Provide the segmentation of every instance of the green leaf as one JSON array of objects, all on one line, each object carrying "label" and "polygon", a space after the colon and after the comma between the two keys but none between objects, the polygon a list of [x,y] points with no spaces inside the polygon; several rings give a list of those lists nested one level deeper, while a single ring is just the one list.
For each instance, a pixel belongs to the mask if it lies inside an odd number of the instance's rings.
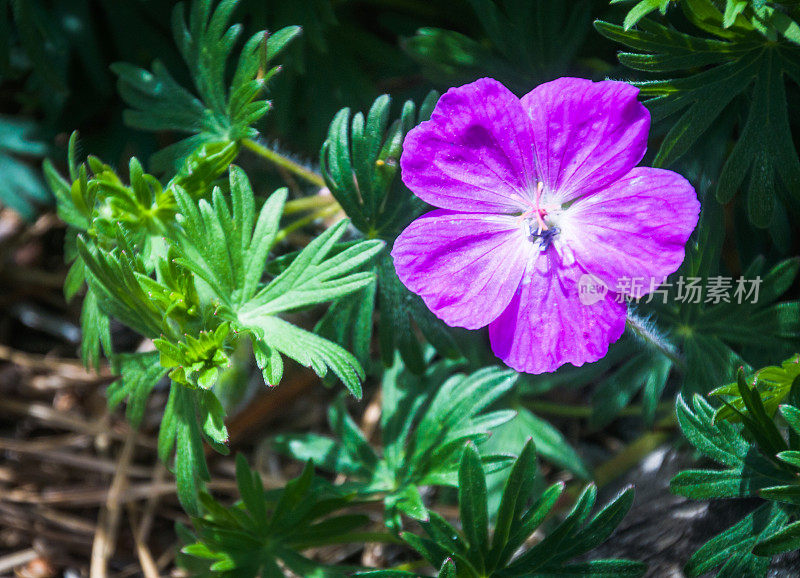
[{"label": "green leaf", "polygon": [[463,531],[468,543],[470,550],[473,554],[472,559],[479,568],[483,569],[489,544],[488,531],[487,492],[485,475],[483,471],[479,454],[471,443],[465,447],[459,470],[459,512]]},{"label": "green leaf", "polygon": [[239,167],[230,166],[230,186],[231,196],[230,207],[219,188],[215,188],[211,204],[202,199],[196,203],[180,188],[176,188],[175,195],[182,219],[180,223],[184,236],[180,239],[183,256],[181,262],[209,285],[217,298],[229,308],[236,309],[252,299],[260,282],[269,253],[275,241],[279,221],[288,191],[284,188],[273,193],[264,204],[256,220],[254,195],[247,176]]},{"label": "green leaf", "polygon": [[176,477],[178,497],[184,509],[191,515],[198,515],[200,511],[199,496],[206,481],[211,479],[205,460],[201,430],[197,420],[197,410],[192,392],[181,385],[173,384],[170,389],[170,394],[159,431],[158,446],[159,458],[167,464],[174,448],[175,451],[174,472]]},{"label": "green leaf", "polygon": [[701,499],[715,497],[743,497],[756,495],[759,489],[791,482],[792,478],[790,474],[752,448],[734,425],[727,422],[713,422],[713,409],[699,396],[695,396],[692,410],[681,397],[678,403],[678,420],[685,435],[690,443],[710,458],[729,467],[724,471],[707,470],[687,470],[676,475],[670,483],[670,488],[673,492],[695,499]]},{"label": "green leaf", "polygon": [[[466,376],[452,374],[457,364],[446,360],[431,364],[426,376],[418,376],[405,369],[398,356],[396,365],[385,372],[382,393],[381,436],[384,446],[380,456],[370,445],[346,411],[341,400],[332,407],[329,416],[335,439],[309,434],[279,435],[273,442],[277,450],[301,460],[313,459],[318,466],[328,471],[347,475],[349,486],[365,497],[383,493],[387,525],[399,529],[401,522],[400,513],[419,520],[426,520],[429,514],[421,498],[419,487],[427,485],[457,485],[459,462],[465,443],[485,439],[491,430],[514,416],[512,412],[501,410],[486,412],[486,408],[510,390],[514,383],[516,374],[507,370],[487,368]],[[509,460],[508,456],[482,455],[482,466],[491,471],[504,467]]]},{"label": "green leaf", "polygon": [[277,55],[301,30],[296,26],[285,28],[268,37],[265,32],[258,32],[244,42],[229,85],[227,66],[242,30],[241,25],[227,26],[238,0],[221,0],[214,9],[212,0],[192,0],[187,22],[182,3],[176,6],[173,14],[172,25],[174,39],[189,70],[196,93],[191,92],[179,84],[161,61],[155,61],[150,72],[126,63],[115,63],[111,68],[118,77],[118,90],[131,109],[125,111],[125,122],[135,128],[151,131],[172,130],[192,135],[160,151],[151,160],[156,171],[177,170],[186,156],[206,144],[237,141],[257,135],[252,126],[268,112],[271,104],[259,97],[269,79],[278,71],[278,67],[268,68],[267,61]]},{"label": "green leaf", "polygon": [[369,521],[367,516],[337,513],[349,503],[349,498],[325,481],[314,477],[312,464],[307,464],[300,476],[288,482],[285,487],[277,491],[265,492],[258,472],[250,469],[245,459],[239,454],[236,461],[236,477],[242,501],[231,506],[224,506],[205,493],[201,498],[205,512],[202,517],[193,516],[192,520],[196,534],[184,532],[183,540],[189,544],[181,550],[186,557],[179,558],[180,565],[185,568],[195,568],[209,575],[224,575],[245,578],[270,577],[280,578],[285,573],[280,569],[283,565],[301,576],[339,578],[350,574],[348,568],[325,565],[301,554],[304,550],[347,541],[350,536],[356,543],[361,535],[351,532]]},{"label": "green leaf", "polygon": [[242,327],[255,332],[255,338],[261,341],[269,348],[295,360],[302,365],[311,368],[321,377],[325,376],[330,368],[356,398],[360,398],[362,394],[361,383],[365,377],[363,370],[354,356],[339,346],[314,334],[299,328],[277,317],[268,315],[258,316],[250,315],[242,318]]},{"label": "green leaf", "polygon": [[537,0],[526,2],[511,0],[470,0],[470,4],[483,33],[483,38],[472,39],[457,32],[435,28],[421,28],[414,37],[405,40],[404,48],[409,55],[422,65],[423,71],[430,80],[445,87],[460,85],[484,76],[496,78],[517,93],[525,93],[537,84],[564,75],[583,44],[590,24],[590,3],[581,1],[568,3]]},{"label": "green leaf", "polygon": [[85,295],[80,318],[82,331],[81,356],[83,363],[88,367],[99,367],[101,346],[106,355],[111,355],[113,351],[111,342],[110,321],[108,315],[101,310],[97,293],[90,288]]},{"label": "green leaf", "polygon": [[314,370],[319,376],[325,376],[329,367],[356,397],[360,397],[364,373],[357,359],[337,344],[296,327],[278,318],[275,314],[307,307],[355,292],[374,282],[373,274],[356,271],[382,249],[383,243],[377,240],[356,243],[334,255],[329,255],[345,231],[348,222],[342,221],[329,229],[306,246],[279,275],[239,306],[236,315],[237,327],[253,335],[257,361],[265,376],[266,383],[276,383],[282,372],[282,364],[275,354],[279,352]]},{"label": "green leaf", "polygon": [[757,543],[753,550],[753,554],[759,556],[771,556],[785,552],[800,549],[800,522],[795,522],[788,525]]},{"label": "green leaf", "polygon": [[502,553],[507,552],[512,529],[519,520],[520,516],[526,505],[527,498],[532,492],[532,487],[536,473],[536,447],[532,441],[528,441],[523,448],[513,466],[506,481],[499,506],[494,530],[487,565],[494,566],[507,562]]},{"label": "green leaf", "polygon": [[535,450],[533,444],[528,443],[512,468],[503,493],[495,527],[490,545],[485,477],[479,455],[473,446],[468,445],[463,452],[459,469],[459,508],[462,532],[458,532],[439,515],[431,512],[430,521],[420,523],[429,538],[423,538],[405,531],[400,537],[435,567],[439,567],[448,559],[452,559],[458,576],[566,576],[570,575],[625,576],[642,576],[646,565],[626,560],[606,560],[570,565],[568,560],[583,555],[607,539],[630,508],[633,498],[632,489],[627,489],[586,523],[595,500],[596,491],[592,485],[582,493],[569,515],[538,544],[519,553],[519,549],[544,520],[563,489],[561,483],[549,488],[541,498],[531,506],[526,507],[535,486],[531,483],[535,468]]},{"label": "green leaf", "polygon": [[405,101],[400,118],[389,124],[390,98],[385,94],[375,101],[366,117],[361,113],[357,113],[350,124],[350,109],[342,109],[332,121],[327,139],[323,145],[320,159],[322,173],[330,190],[352,221],[354,226],[368,238],[381,238],[391,242],[407,224],[426,209],[427,205],[409,191],[397,177],[404,138],[413,127],[429,117],[438,95],[430,93],[417,112],[413,101]]},{"label": "green leaf", "polygon": [[[115,317],[147,337],[156,337],[161,334],[164,315],[153,303],[150,297],[140,283],[140,278],[147,276],[144,264],[140,258],[132,254],[129,247],[127,251],[123,249],[115,249],[110,252],[105,252],[89,245],[83,237],[78,237],[78,251],[91,274],[88,278],[90,290],[95,295],[104,314]],[[89,313],[94,314],[90,308]]]},{"label": "green leaf", "polygon": [[382,241],[376,240],[362,241],[333,256],[327,256],[344,233],[347,226],[347,221],[341,221],[308,244],[284,271],[240,308],[239,318],[246,324],[248,319],[272,315],[286,311],[291,311],[332,300],[363,288],[374,281],[374,276],[367,272],[353,272],[380,252],[384,246]]}]

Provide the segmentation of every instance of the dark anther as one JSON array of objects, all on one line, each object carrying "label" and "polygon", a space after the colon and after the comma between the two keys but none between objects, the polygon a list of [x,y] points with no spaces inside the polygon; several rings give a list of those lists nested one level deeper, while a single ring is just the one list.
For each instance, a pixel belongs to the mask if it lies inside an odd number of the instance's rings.
[{"label": "dark anther", "polygon": [[547,249],[560,231],[557,227],[552,227],[550,228],[536,231],[530,230],[530,241],[540,240],[540,250],[543,251]]}]

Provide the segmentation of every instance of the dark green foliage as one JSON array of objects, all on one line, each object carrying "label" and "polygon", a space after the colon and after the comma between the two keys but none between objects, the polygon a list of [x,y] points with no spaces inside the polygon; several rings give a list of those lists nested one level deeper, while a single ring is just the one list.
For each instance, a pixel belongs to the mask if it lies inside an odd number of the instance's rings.
[{"label": "dark green foliage", "polygon": [[579,50],[589,29],[590,17],[590,2],[581,0],[567,3],[547,0],[468,0],[488,41],[476,40],[456,31],[428,27],[420,29],[415,36],[406,40],[404,48],[422,67],[427,76],[438,85],[447,87],[466,83],[482,76],[496,78],[517,92],[525,93],[537,84],[563,75]]},{"label": "dark green foliage", "polygon": [[35,137],[36,124],[30,121],[0,115],[0,176],[0,204],[13,208],[29,221],[34,217],[39,207],[50,204],[52,197],[39,173],[34,170],[25,160],[38,159],[44,155],[47,149],[46,145]]},{"label": "dark green foliage", "polygon": [[230,83],[227,65],[241,32],[241,25],[228,26],[229,19],[239,0],[222,0],[215,8],[213,0],[197,0],[192,3],[187,22],[182,3],[175,6],[172,20],[173,36],[194,82],[196,94],[191,93],[177,82],[160,60],[154,61],[152,73],[125,63],[117,63],[112,68],[119,78],[118,91],[131,108],[125,115],[126,122],[134,128],[153,131],[172,130],[193,135],[158,152],[151,160],[155,171],[175,171],[182,165],[185,157],[206,144],[234,142],[253,137],[258,133],[252,126],[266,114],[270,106],[268,101],[259,99],[266,84],[280,68],[267,65],[301,30],[296,26],[284,28],[270,35],[263,31],[252,36],[244,43]]},{"label": "dark green foliage", "polygon": [[[399,177],[399,166],[404,136],[417,124],[429,118],[438,97],[432,91],[421,105],[418,114],[413,101],[404,102],[401,117],[389,124],[390,100],[386,94],[375,101],[366,117],[358,112],[350,122],[350,109],[342,109],[333,120],[321,153],[321,169],[327,185],[357,229],[368,239],[377,238],[387,241],[387,247],[376,259],[372,269],[377,276],[378,310],[381,318],[379,339],[384,365],[391,365],[395,350],[399,351],[408,367],[421,374],[425,366],[421,346],[414,334],[415,324],[430,342],[443,354],[454,356],[468,347],[467,332],[455,330],[446,326],[431,313],[420,298],[407,290],[398,280],[389,252],[394,239],[411,221],[430,208],[407,189]],[[375,300],[375,287],[355,295],[331,308],[327,318],[322,320],[320,328],[336,328],[344,336],[355,335],[354,340],[368,344],[372,333],[371,318]],[[366,348],[353,345],[355,349],[366,353]]]},{"label": "dark green foliage", "polygon": [[[114,317],[144,336],[152,339],[158,354],[125,355],[115,358],[123,379],[108,392],[112,407],[128,397],[128,414],[135,423],[140,420],[149,393],[166,372],[173,382],[159,437],[159,455],[167,462],[174,446],[179,495],[188,511],[199,512],[196,495],[206,477],[202,440],[225,452],[224,410],[213,391],[220,375],[230,364],[230,355],[244,336],[249,336],[267,384],[274,385],[281,381],[284,354],[324,375],[331,369],[354,395],[360,396],[363,371],[354,357],[339,346],[279,318],[278,314],[312,306],[363,288],[373,282],[372,273],[355,271],[382,249],[382,241],[364,241],[331,255],[347,224],[343,222],[323,233],[294,258],[284,271],[266,283],[261,282],[276,235],[286,193],[283,189],[270,196],[258,212],[248,179],[238,167],[231,166],[226,196],[219,187],[204,191],[227,166],[220,159],[230,160],[227,145],[206,146],[188,161],[193,171],[180,173],[165,187],[144,172],[134,158],[131,162],[131,186],[124,185],[109,167],[90,157],[91,177],[85,166],[71,169],[77,176],[71,187],[50,171],[61,212],[75,230],[77,249],[72,294],[87,280],[89,292],[84,303],[84,325],[93,329],[84,338],[101,340],[108,355],[108,318]],[[87,359],[97,359],[98,349],[89,345]],[[182,188],[181,183],[190,187],[199,200]]]},{"label": "dark green foliage", "polygon": [[781,36],[795,43],[800,43],[800,27],[796,22],[800,14],[797,4],[791,0],[778,2],[765,0],[611,0],[611,4],[625,3],[634,4],[628,13],[623,23],[626,31],[646,16],[657,9],[663,16],[670,5],[680,3],[687,16],[704,30],[714,32],[720,35],[733,35],[737,33],[757,31],[772,41]]},{"label": "dark green foliage", "polygon": [[[621,64],[663,78],[664,73],[679,74],[675,77],[637,83],[654,120],[672,124],[660,147],[654,165],[668,167],[688,152],[709,129],[727,115],[735,115],[741,105],[747,111],[739,125],[740,134],[719,175],[716,196],[723,203],[729,202],[744,185],[747,192],[747,211],[752,222],[759,227],[767,227],[773,219],[776,204],[796,205],[800,188],[800,162],[792,138],[787,109],[786,82],[800,83],[800,47],[790,40],[777,38],[767,29],[759,30],[739,16],[733,22],[731,17],[736,7],[723,14],[708,0],[688,0],[683,3],[688,17],[705,35],[688,34],[649,19],[638,20],[637,29],[631,29],[604,22],[597,22],[596,27],[601,34],[638,52],[619,54]],[[746,3],[740,1],[727,3],[741,7]],[[784,12],[768,8],[773,16]]]},{"label": "dark green foliage", "polygon": [[236,475],[241,501],[228,508],[203,492],[200,499],[206,513],[201,517],[193,517],[194,533],[182,529],[182,538],[189,544],[183,548],[178,563],[196,577],[211,576],[238,578],[279,578],[285,575],[279,563],[298,575],[306,577],[345,577],[348,569],[325,566],[302,555],[303,550],[325,545],[361,541],[365,535],[352,532],[369,522],[368,516],[361,514],[333,514],[349,504],[352,498],[322,479],[314,476],[312,463],[307,464],[300,476],[290,481],[281,490],[265,492],[259,473],[251,470],[243,456],[237,454]]},{"label": "dark green foliage", "polygon": [[[422,499],[419,487],[433,485],[457,486],[458,461],[464,444],[468,441],[479,442],[487,438],[491,430],[511,419],[515,412],[506,410],[484,411],[492,404],[509,391],[514,384],[516,375],[508,370],[487,368],[466,376],[462,374],[452,375],[453,363],[444,361],[433,364],[423,378],[404,371],[399,361],[384,374],[381,393],[381,430],[382,452],[373,448],[346,411],[341,401],[330,408],[329,421],[336,439],[314,434],[293,434],[277,436],[273,443],[277,449],[299,460],[313,460],[317,466],[328,471],[347,475],[350,488],[364,496],[382,494],[386,512],[386,524],[395,529],[402,527],[400,514],[419,520],[427,520],[430,514]],[[484,455],[483,460],[492,470],[502,466],[509,460],[508,455]]]},{"label": "dark green foliage", "polygon": [[[755,385],[748,382],[740,369],[736,385],[724,386],[724,396],[736,395],[725,402],[726,412],[716,411],[700,396],[695,396],[691,408],[682,397],[678,402],[678,419],[685,436],[703,454],[727,468],[723,470],[704,469],[683,471],[672,480],[670,486],[673,492],[695,499],[759,497],[767,501],[738,523],[716,536],[697,551],[687,563],[686,570],[690,576],[699,576],[716,568],[721,576],[764,576],[773,555],[800,547],[797,537],[797,519],[800,513],[800,486],[797,482],[800,472],[800,410],[796,407],[797,391],[786,392],[791,402],[780,406],[780,415],[767,412],[774,400],[772,388],[758,388],[758,372]],[[767,377],[773,376],[775,368],[763,369]],[[734,415],[741,426],[726,418]],[[787,363],[797,365],[796,359]]]},{"label": "dark green foliage", "polygon": [[[591,485],[581,493],[567,517],[549,531],[541,542],[516,554],[526,541],[547,519],[563,490],[562,483],[551,486],[531,504],[533,482],[536,472],[534,444],[530,441],[525,447],[509,473],[495,519],[494,529],[490,534],[486,483],[480,457],[473,445],[468,445],[463,451],[458,472],[460,532],[438,514],[432,512],[429,520],[421,522],[427,537],[404,531],[402,538],[435,568],[441,568],[439,576],[469,577],[576,576],[613,577],[643,575],[646,567],[643,563],[620,559],[570,563],[572,559],[583,555],[608,539],[629,509],[633,501],[633,489],[628,489],[590,518],[596,499],[596,489]],[[374,571],[360,574],[373,577],[418,576],[412,573]]]}]

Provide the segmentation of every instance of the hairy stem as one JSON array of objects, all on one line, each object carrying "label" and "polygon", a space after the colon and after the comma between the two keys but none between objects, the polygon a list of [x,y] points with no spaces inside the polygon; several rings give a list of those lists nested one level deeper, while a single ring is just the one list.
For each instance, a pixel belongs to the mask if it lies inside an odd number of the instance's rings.
[{"label": "hairy stem", "polygon": [[648,322],[629,311],[626,320],[626,328],[637,338],[648,346],[654,349],[672,361],[675,367],[682,371],[686,369],[685,362],[678,352],[676,348]]},{"label": "hairy stem", "polygon": [[327,207],[337,204],[336,200],[333,196],[317,194],[288,201],[285,204],[283,214],[288,215],[302,212],[308,210]]},{"label": "hairy stem", "polygon": [[341,210],[337,202],[333,204],[326,205],[306,216],[296,220],[289,224],[278,232],[275,239],[276,243],[282,240],[291,233],[303,227],[308,225],[318,219],[324,218],[333,215]]},{"label": "hairy stem", "polygon": [[277,166],[281,167],[308,182],[320,188],[326,187],[323,177],[315,172],[299,164],[271,149],[250,139],[243,139],[242,145]]}]

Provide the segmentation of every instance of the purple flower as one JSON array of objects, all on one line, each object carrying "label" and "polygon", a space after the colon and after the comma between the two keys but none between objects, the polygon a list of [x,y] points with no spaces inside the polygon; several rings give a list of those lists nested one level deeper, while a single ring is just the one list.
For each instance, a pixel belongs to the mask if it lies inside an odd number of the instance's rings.
[{"label": "purple flower", "polygon": [[671,171],[637,166],[645,153],[650,121],[648,110],[637,101],[638,88],[622,82],[563,78],[541,85],[520,99],[498,82],[487,78],[450,90],[441,97],[431,117],[407,134],[401,159],[402,180],[418,197],[438,208],[413,221],[396,240],[392,252],[398,276],[437,316],[450,325],[474,329],[488,326],[493,352],[515,370],[533,373],[550,372],[567,362],[578,366],[601,358],[625,330],[626,306],[618,294],[621,279],[638,279],[638,296],[648,293],[681,265],[686,241],[698,222],[699,204],[694,189],[686,179]]}]

